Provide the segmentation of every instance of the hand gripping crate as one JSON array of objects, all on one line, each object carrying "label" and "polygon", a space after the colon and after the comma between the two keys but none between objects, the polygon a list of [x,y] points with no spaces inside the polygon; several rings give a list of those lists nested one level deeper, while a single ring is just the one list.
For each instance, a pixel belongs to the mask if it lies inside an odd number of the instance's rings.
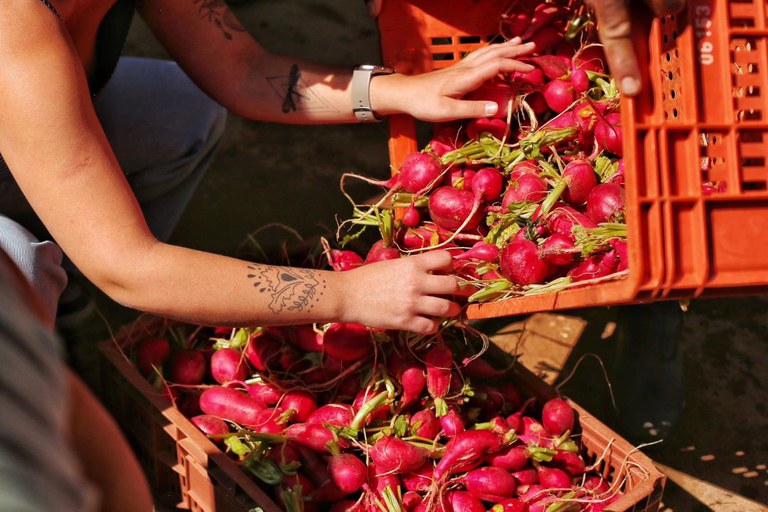
[{"label": "hand gripping crate", "polygon": [[[636,27],[639,32],[635,40],[641,63],[648,62],[644,91],[637,99],[621,99],[629,254],[629,275],[625,279],[469,307],[469,318],[486,318],[542,311],[656,300],[763,293],[768,290],[768,251],[760,250],[760,241],[768,231],[768,11],[767,0],[689,0],[685,12]],[[420,73],[447,66],[497,36],[499,16],[511,2],[507,0],[390,0],[384,2],[379,21],[383,62],[405,73]],[[407,154],[419,149],[414,121],[404,115],[391,118],[389,147],[391,163],[396,169]],[[709,195],[702,194],[702,182],[718,182],[725,185],[725,191]]]},{"label": "hand gripping crate", "polygon": [[[128,438],[146,474],[159,505],[198,512],[280,512],[280,508],[260,486],[173,406],[167,396],[153,388],[126,356],[121,347],[152,333],[152,323],[143,318],[124,330],[115,339],[99,343],[103,399]],[[606,508],[606,512],[631,511],[658,511],[666,479],[655,467],[650,459],[574,402],[570,402],[577,414],[581,442],[586,452],[584,460],[594,465],[604,478],[617,483],[615,489],[623,493],[619,499]],[[524,396],[534,397],[541,403],[556,396],[554,388],[518,364],[512,378]]]}]

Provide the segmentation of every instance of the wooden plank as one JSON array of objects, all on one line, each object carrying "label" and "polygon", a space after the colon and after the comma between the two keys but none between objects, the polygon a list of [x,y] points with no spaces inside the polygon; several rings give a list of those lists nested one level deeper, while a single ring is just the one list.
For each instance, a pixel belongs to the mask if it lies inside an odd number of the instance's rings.
[{"label": "wooden plank", "polygon": [[757,502],[718,486],[654,461],[655,466],[677,485],[710,509],[717,512],[768,512],[768,506]]},{"label": "wooden plank", "polygon": [[530,371],[549,384],[554,384],[588,323],[584,319],[563,315],[547,313],[537,313],[522,321],[509,324],[490,337],[495,344],[508,353],[518,356],[518,361]]}]

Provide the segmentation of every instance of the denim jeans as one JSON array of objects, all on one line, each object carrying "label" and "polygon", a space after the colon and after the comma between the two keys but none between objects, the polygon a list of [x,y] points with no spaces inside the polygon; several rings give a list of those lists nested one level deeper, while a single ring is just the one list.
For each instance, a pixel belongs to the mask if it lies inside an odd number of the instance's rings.
[{"label": "denim jeans", "polygon": [[[226,111],[197,88],[174,62],[125,56],[120,61],[110,81],[94,99],[94,107],[117,158],[141,206],[150,229],[159,240],[167,241],[210,163],[222,138],[226,121]],[[11,176],[7,171],[0,173],[0,247],[4,248],[27,276],[49,309],[51,324],[54,320],[58,301],[67,280],[62,264],[63,256],[60,249],[49,237]]]}]

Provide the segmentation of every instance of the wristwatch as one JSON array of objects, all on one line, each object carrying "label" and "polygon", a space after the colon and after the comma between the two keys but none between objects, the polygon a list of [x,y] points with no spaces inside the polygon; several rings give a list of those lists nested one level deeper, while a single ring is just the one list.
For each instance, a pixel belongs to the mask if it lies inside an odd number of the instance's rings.
[{"label": "wristwatch", "polygon": [[371,107],[370,102],[369,91],[370,81],[373,76],[394,74],[396,72],[393,68],[384,66],[366,64],[354,67],[351,84],[351,92],[353,103],[353,111],[357,119],[361,122],[378,122],[384,118],[375,113]]}]

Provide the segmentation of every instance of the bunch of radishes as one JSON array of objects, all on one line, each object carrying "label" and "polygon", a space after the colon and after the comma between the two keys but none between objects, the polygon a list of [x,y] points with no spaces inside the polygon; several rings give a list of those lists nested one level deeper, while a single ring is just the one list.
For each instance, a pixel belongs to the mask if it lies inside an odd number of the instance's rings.
[{"label": "bunch of radishes", "polygon": [[454,271],[479,289],[470,299],[478,301],[565,287],[586,281],[620,277],[629,265],[626,241],[624,174],[618,92],[606,69],[602,47],[592,43],[595,30],[581,4],[519,3],[501,21],[506,36],[537,41],[536,53],[522,59],[534,66],[532,71],[500,75],[469,95],[473,99],[495,100],[500,106],[496,117],[438,125],[423,150],[407,156],[389,180],[383,182],[348,173],[342,179],[342,191],[346,180],[354,177],[387,188],[384,197],[373,206],[355,205],[354,216],[340,224],[339,234],[342,247],[368,226],[378,226],[381,235],[364,258],[364,263],[403,256],[415,252],[446,248],[454,254]]},{"label": "bunch of radishes", "polygon": [[[194,329],[185,339],[189,348],[170,354],[158,346],[168,346],[166,331],[131,344],[131,354],[140,369],[171,396],[190,420],[264,485],[287,511],[486,511],[544,511],[567,506],[571,509],[596,511],[617,498],[620,492],[586,464],[579,441],[577,419],[567,400],[553,399],[541,404],[523,396],[514,382],[515,367],[496,368],[469,347],[482,344],[481,335],[467,327],[446,327],[437,335],[426,337],[398,331],[378,331],[360,325],[332,323],[327,325],[245,329]],[[196,357],[178,355],[195,352]]]}]

